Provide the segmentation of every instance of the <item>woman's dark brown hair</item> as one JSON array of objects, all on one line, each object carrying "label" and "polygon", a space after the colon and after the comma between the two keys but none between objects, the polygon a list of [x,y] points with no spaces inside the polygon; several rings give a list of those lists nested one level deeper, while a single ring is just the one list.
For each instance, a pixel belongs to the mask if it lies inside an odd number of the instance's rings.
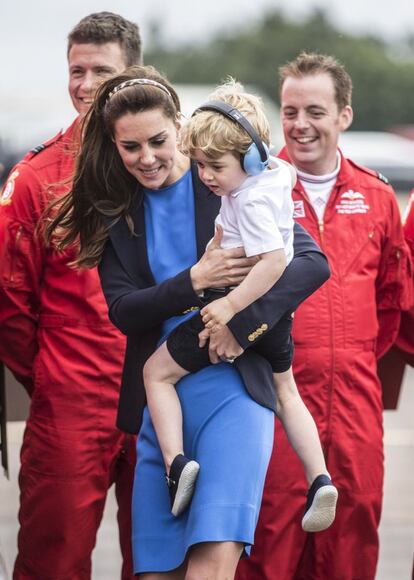
[{"label": "woman's dark brown hair", "polygon": [[[120,219],[126,219],[132,236],[134,234],[131,213],[134,202],[140,204],[138,182],[125,168],[113,140],[115,122],[127,113],[137,113],[155,109],[159,109],[169,118],[176,120],[180,109],[179,98],[170,83],[151,66],[132,66],[122,73],[103,83],[97,92],[91,109],[84,120],[82,128],[82,142],[78,156],[71,192],[51,205],[45,231],[46,242],[52,243],[59,252],[70,245],[78,244],[78,256],[74,263],[78,266],[93,267],[99,263],[110,228]],[[126,84],[121,90],[117,90],[121,84],[134,79],[148,79],[156,84]],[[166,90],[156,86],[159,82]]]}]

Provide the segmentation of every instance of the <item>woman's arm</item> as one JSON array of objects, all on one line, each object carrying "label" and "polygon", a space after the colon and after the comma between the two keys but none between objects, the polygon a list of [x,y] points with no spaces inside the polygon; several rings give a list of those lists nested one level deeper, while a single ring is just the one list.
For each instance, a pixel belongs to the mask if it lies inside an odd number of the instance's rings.
[{"label": "woman's arm", "polygon": [[139,334],[157,326],[170,317],[181,314],[185,310],[198,304],[198,299],[192,287],[189,268],[160,284],[140,288],[138,282],[132,279],[121,263],[109,239],[106,244],[102,259],[98,267],[102,287],[108,306],[110,320],[125,334]]},{"label": "woman's arm", "polygon": [[99,268],[99,273],[103,290],[108,305],[110,320],[125,334],[140,334],[159,325],[172,316],[181,315],[184,311],[196,306],[203,306],[196,292],[204,288],[227,285],[229,280],[237,280],[244,277],[252,265],[254,260],[240,257],[241,250],[223,250],[214,247],[206,251],[197,264],[198,280],[199,287],[194,288],[192,273],[194,266],[159,284],[146,287],[144,281],[141,288],[137,281],[132,279],[122,265],[109,239],[106,245]]},{"label": "woman's arm", "polygon": [[229,250],[224,250],[220,248],[223,235],[223,230],[221,226],[217,224],[214,237],[208,245],[207,250],[201,258],[191,269],[191,277],[193,287],[196,293],[208,288],[226,287],[240,284],[245,278],[258,259],[255,255],[247,259],[243,248],[236,248]]}]

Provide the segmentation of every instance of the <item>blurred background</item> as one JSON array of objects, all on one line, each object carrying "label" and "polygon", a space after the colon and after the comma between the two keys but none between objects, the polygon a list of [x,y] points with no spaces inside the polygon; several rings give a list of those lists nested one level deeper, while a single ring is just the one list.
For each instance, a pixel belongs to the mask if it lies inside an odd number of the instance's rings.
[{"label": "blurred background", "polygon": [[[101,10],[117,12],[139,24],[143,40],[145,64],[154,64],[176,84],[184,113],[189,114],[205,99],[217,83],[230,74],[262,96],[273,128],[272,137],[275,151],[283,144],[278,115],[278,67],[302,50],[314,50],[334,55],[344,63],[354,82],[353,108],[355,113],[353,127],[342,137],[341,146],[347,156],[384,174],[395,187],[401,209],[405,207],[408,192],[414,187],[414,12],[412,1],[341,0],[209,0],[205,3],[194,0],[39,0],[32,2],[24,0],[0,3],[0,181],[4,180],[13,164],[27,152],[68,125],[75,116],[67,91],[66,39],[69,31],[84,15]],[[404,580],[410,578],[414,544],[414,430],[412,421],[414,402],[414,369],[408,369],[398,410],[385,412],[386,475],[384,511],[381,526],[381,553],[377,580]],[[7,374],[8,422],[10,481],[0,475],[0,580],[10,575],[16,551],[19,451],[28,405],[23,389]],[[111,494],[94,558],[94,580],[112,580],[117,577],[120,559],[116,536],[114,499]],[[2,573],[2,557],[8,573]]]},{"label": "blurred background", "polygon": [[[74,114],[67,94],[66,39],[68,31],[87,13],[102,10],[116,11],[140,25],[143,39],[145,60],[167,74],[172,81],[184,86],[180,91],[189,112],[206,97],[210,88],[230,74],[265,96],[274,106],[268,111],[274,128],[273,138],[276,149],[282,144],[276,107],[278,102],[277,67],[305,49],[333,54],[343,62],[353,78],[355,119],[351,131],[344,137],[342,145],[346,155],[383,172],[399,190],[411,189],[414,179],[414,43],[414,14],[412,3],[405,0],[378,3],[374,0],[349,0],[345,3],[338,0],[291,0],[287,3],[279,0],[210,0],[206,3],[189,0],[165,1],[111,0],[38,0],[32,4],[24,0],[1,3],[0,69],[2,78],[0,96],[0,163],[4,165],[3,178],[12,163],[28,150],[54,134],[73,119]],[[205,90],[193,86],[207,84]]]}]

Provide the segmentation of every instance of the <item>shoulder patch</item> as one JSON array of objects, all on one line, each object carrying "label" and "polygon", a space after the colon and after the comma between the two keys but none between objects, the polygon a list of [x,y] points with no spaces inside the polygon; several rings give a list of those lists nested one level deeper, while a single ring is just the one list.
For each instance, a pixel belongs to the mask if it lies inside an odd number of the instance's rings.
[{"label": "shoulder patch", "polygon": [[37,146],[31,150],[31,153],[36,154],[37,154],[41,151],[46,148],[46,145],[44,144],[42,144]]},{"label": "shoulder patch", "polygon": [[382,173],[378,172],[376,172],[378,178],[382,181],[388,185],[389,183],[388,177],[387,179]]},{"label": "shoulder patch", "polygon": [[382,173],[375,170],[370,169],[353,161],[354,160],[347,159],[348,162],[356,168],[365,173],[374,177],[378,179],[387,185],[391,185],[387,177],[382,174]]},{"label": "shoulder patch", "polygon": [[29,155],[32,157],[38,154],[45,149],[60,139],[62,135],[62,129],[59,133],[49,140],[35,147],[31,150]]},{"label": "shoulder patch", "polygon": [[4,186],[0,195],[0,205],[7,205],[11,203],[12,197],[15,187],[15,179],[19,176],[19,172],[20,171],[16,170],[11,173],[6,182]]}]

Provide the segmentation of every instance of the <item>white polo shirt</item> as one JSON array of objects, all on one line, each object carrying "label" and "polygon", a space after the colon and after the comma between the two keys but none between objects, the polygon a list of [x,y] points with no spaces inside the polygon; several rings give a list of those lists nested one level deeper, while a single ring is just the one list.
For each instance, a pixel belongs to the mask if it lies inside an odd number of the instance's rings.
[{"label": "white polo shirt", "polygon": [[293,203],[291,194],[296,178],[293,167],[285,162],[271,156],[268,169],[256,176],[248,176],[240,187],[221,199],[221,207],[220,212],[216,219],[216,224],[222,225],[223,233],[222,248],[227,248],[243,247],[248,257],[284,248],[288,264],[293,259],[293,228],[294,224],[293,215]]}]

